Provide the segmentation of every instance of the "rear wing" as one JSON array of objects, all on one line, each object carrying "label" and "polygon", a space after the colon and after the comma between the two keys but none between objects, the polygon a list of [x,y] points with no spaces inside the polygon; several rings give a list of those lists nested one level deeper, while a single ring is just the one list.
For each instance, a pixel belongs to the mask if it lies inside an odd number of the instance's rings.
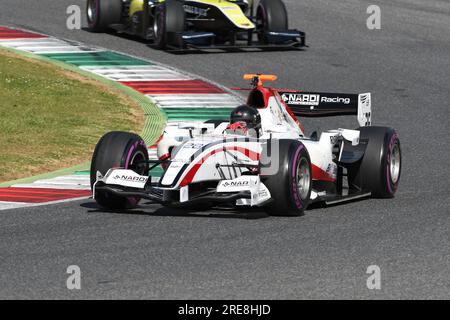
[{"label": "rear wing", "polygon": [[371,126],[371,93],[355,94],[321,93],[314,92],[290,91],[277,90],[282,99],[291,110],[295,116],[304,117],[322,117],[333,116],[356,115],[360,126]]}]

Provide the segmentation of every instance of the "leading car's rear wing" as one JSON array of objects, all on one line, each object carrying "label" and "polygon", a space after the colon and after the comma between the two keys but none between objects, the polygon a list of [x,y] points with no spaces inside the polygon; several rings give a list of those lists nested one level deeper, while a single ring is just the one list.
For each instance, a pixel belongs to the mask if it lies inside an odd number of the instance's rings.
[{"label": "leading car's rear wing", "polygon": [[348,115],[357,115],[358,121],[360,126],[371,126],[371,93],[355,94],[319,93],[315,92],[289,91],[277,90],[283,100],[296,116],[305,117],[322,117]]}]

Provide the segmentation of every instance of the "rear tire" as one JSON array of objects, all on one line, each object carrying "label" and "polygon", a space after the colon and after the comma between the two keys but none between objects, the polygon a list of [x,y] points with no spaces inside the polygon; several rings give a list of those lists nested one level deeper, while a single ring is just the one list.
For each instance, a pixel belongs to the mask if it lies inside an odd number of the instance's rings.
[{"label": "rear tire", "polygon": [[257,8],[256,15],[256,24],[258,35],[258,40],[263,43],[269,43],[265,35],[265,32],[270,31],[281,31],[288,30],[288,16],[286,8],[282,0],[261,0]]},{"label": "rear tire", "polygon": [[157,48],[161,49],[165,49],[169,41],[169,33],[174,33],[183,32],[185,29],[185,12],[183,6],[179,1],[173,0],[166,0],[163,4],[159,5],[156,9],[154,23],[153,27],[154,37],[154,43]]},{"label": "rear tire", "polygon": [[[100,172],[103,176],[112,168],[121,168],[130,169],[141,175],[148,175],[149,168],[148,163],[148,151],[144,141],[141,137],[135,134],[121,131],[106,133],[99,141],[94,152],[91,164],[90,181],[92,189],[97,177],[97,172]],[[95,192],[95,201],[103,208],[115,210],[128,209],[136,206],[140,199],[135,197],[121,197],[105,192]]]},{"label": "rear tire", "polygon": [[[307,149],[301,142],[294,140],[279,140],[279,152],[273,150],[271,155],[268,154],[267,148],[264,148],[261,157],[261,178],[263,182],[269,190],[272,198],[272,202],[265,206],[266,212],[274,216],[301,216],[309,204],[312,185],[312,171],[310,158]],[[267,166],[268,162],[278,167],[275,173],[272,169]],[[275,157],[279,155],[278,163]]]},{"label": "rear tire", "polygon": [[360,140],[368,140],[368,144],[364,155],[361,161],[349,168],[348,175],[349,186],[354,189],[371,192],[373,197],[384,198],[392,198],[397,190],[400,179],[401,171],[401,154],[400,141],[396,132],[394,129],[385,127],[359,127],[360,135]]},{"label": "rear tire", "polygon": [[120,23],[122,14],[122,0],[87,0],[86,16],[87,15],[88,26],[91,31],[98,32],[102,32],[106,30],[111,24]]}]

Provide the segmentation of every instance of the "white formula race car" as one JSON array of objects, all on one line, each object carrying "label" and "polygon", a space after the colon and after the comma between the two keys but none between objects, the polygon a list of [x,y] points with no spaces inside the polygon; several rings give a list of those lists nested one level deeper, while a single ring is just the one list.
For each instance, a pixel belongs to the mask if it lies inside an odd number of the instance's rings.
[{"label": "white formula race car", "polygon": [[[102,137],[94,151],[91,168],[91,182],[94,198],[101,207],[114,210],[130,208],[136,205],[140,199],[146,199],[166,206],[202,209],[218,205],[262,207],[271,215],[301,215],[312,201],[332,204],[364,197],[393,197],[398,187],[401,170],[401,152],[399,139],[395,130],[387,127],[371,126],[371,93],[359,94],[316,93],[293,90],[281,90],[264,87],[263,82],[277,80],[275,75],[245,75],[244,79],[252,81],[247,103],[233,110],[229,121],[223,122],[209,121],[205,123],[181,123],[167,127],[157,146],[158,160],[149,160],[147,145],[138,135],[122,132],[111,132]],[[360,125],[358,129],[334,129],[306,136],[304,130],[297,117],[317,117],[355,114]],[[165,170],[157,182],[152,177],[152,169],[161,165]]]}]

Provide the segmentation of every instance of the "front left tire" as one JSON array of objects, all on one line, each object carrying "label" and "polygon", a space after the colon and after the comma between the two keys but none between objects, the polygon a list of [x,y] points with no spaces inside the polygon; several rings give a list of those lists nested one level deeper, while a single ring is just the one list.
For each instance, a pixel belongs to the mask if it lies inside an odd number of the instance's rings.
[{"label": "front left tire", "polygon": [[[91,188],[92,190],[97,177],[97,172],[100,172],[103,176],[112,168],[121,168],[133,170],[140,175],[148,175],[149,168],[148,163],[148,150],[144,141],[140,136],[132,133],[116,131],[105,134],[99,141],[94,151],[91,163],[90,178]],[[99,192],[95,191],[95,199],[98,204],[105,209],[116,210],[130,209],[136,206],[140,200],[138,197],[121,197],[105,192]]]},{"label": "front left tire", "polygon": [[165,49],[170,42],[170,34],[183,32],[185,29],[185,12],[183,6],[180,1],[174,0],[166,0],[163,4],[159,5],[156,9],[153,27],[154,39],[154,44],[157,48],[161,49]]},{"label": "front left tire", "polygon": [[269,139],[268,143],[272,143],[270,147],[264,147],[261,156],[261,179],[268,189],[271,195],[272,201],[264,207],[267,213],[274,216],[298,216],[303,214],[309,204],[312,187],[312,170],[310,156],[305,146],[300,142],[296,140],[279,140],[279,148],[276,150],[277,143],[273,143]]},{"label": "front left tire", "polygon": [[269,42],[265,34],[268,31],[281,31],[288,30],[288,16],[286,8],[282,0],[261,0],[257,8],[256,13],[256,23],[258,38],[259,41],[263,43],[267,43]]}]

